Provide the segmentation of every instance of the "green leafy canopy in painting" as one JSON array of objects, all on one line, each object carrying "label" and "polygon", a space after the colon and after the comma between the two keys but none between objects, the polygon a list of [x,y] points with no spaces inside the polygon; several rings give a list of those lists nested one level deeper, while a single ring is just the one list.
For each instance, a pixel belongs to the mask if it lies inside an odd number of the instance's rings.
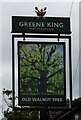
[{"label": "green leafy canopy in painting", "polygon": [[46,43],[34,43],[30,42],[32,43],[20,43],[19,46],[20,68],[20,87],[21,93],[22,95],[27,94],[34,94],[32,95],[41,94],[46,94],[53,95],[51,94],[60,95],[64,95],[64,45],[62,44],[56,44],[50,43],[52,44]]}]

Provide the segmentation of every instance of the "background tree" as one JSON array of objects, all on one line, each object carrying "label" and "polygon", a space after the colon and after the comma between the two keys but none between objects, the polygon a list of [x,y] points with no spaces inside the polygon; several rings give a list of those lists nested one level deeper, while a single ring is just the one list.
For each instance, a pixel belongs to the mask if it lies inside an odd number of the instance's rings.
[{"label": "background tree", "polygon": [[[39,116],[38,111],[32,111],[28,110],[30,111],[26,110],[20,110],[22,109],[18,110],[12,111],[12,90],[9,90],[3,89],[3,93],[2,91],[3,95],[3,100],[6,104],[6,110],[2,109],[4,110],[2,111],[5,117],[9,119],[7,120],[38,120],[39,118]],[[16,96],[15,100],[17,98]]]},{"label": "background tree", "polygon": [[59,44],[42,43],[27,43],[29,44],[23,43],[19,43],[19,50],[20,74],[20,85],[21,91],[23,94],[27,92],[28,93],[38,93],[47,94],[45,93],[51,94],[58,93],[63,94],[64,86],[64,48],[63,44]]}]

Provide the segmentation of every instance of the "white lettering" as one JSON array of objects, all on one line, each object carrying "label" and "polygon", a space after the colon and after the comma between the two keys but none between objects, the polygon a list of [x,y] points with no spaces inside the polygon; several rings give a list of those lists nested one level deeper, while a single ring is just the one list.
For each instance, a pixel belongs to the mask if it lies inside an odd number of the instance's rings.
[{"label": "white lettering", "polygon": [[63,23],[59,23],[47,22],[47,27],[50,28],[63,28]]},{"label": "white lettering", "polygon": [[19,22],[19,26],[23,27],[23,22]]},{"label": "white lettering", "polygon": [[60,23],[59,25],[62,29],[63,27],[63,23]]},{"label": "white lettering", "polygon": [[47,27],[51,27],[51,22],[49,23],[47,23]]},{"label": "white lettering", "polygon": [[46,102],[51,101],[51,98],[32,98],[32,101],[34,101],[37,102],[35,101],[40,102]]},{"label": "white lettering", "polygon": [[62,102],[62,98],[52,98],[52,101]]},{"label": "white lettering", "polygon": [[41,28],[45,28],[43,27],[52,28],[63,28],[64,27],[63,23],[55,22],[56,23],[52,22],[46,22],[48,23],[42,22],[19,22],[19,26],[21,27],[25,27],[36,28],[34,27]]},{"label": "white lettering", "polygon": [[25,101],[31,101],[31,98],[22,98],[23,103]]}]

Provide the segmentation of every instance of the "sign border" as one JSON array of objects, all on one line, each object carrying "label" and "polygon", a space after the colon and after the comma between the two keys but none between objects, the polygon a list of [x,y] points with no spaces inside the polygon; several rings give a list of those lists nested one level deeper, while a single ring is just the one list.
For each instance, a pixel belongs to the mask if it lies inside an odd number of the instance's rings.
[{"label": "sign border", "polygon": [[62,36],[57,35],[59,36],[52,35],[54,36],[48,35],[24,35],[26,34],[22,35],[17,35],[19,34],[13,35],[12,33],[12,109],[15,110],[43,110],[44,109],[45,111],[46,107],[45,106],[43,107],[39,107],[41,108],[37,107],[33,108],[35,107],[23,107],[21,108],[15,105],[15,61],[14,57],[15,49],[14,51],[15,42],[15,38],[26,38],[24,37],[31,38],[57,38],[59,42],[60,37],[62,39],[68,39],[69,54],[69,85],[70,83],[69,91],[69,96],[70,94],[69,99],[68,107],[67,104],[63,106],[58,106],[54,107],[56,106],[49,107],[48,105],[48,110],[71,110],[72,106],[72,62],[71,55],[72,57],[71,52],[71,36],[64,36],[60,35]]},{"label": "sign border", "polygon": [[[45,42],[35,41],[18,41],[17,45],[18,43],[18,104],[19,106],[51,106],[55,105],[55,106],[60,105],[63,106],[61,105],[65,105],[66,101],[66,43],[64,42],[51,42],[45,41],[47,42],[43,41]],[[49,103],[39,102],[33,102],[25,104],[22,104],[20,101],[20,97],[21,99],[20,94],[20,59],[19,48],[19,44],[28,44],[26,43],[30,44],[28,43],[33,44],[39,43],[40,45],[41,43],[52,44],[63,45],[63,51],[64,49],[63,55],[64,59],[63,57],[64,61],[64,101],[60,102],[56,102],[58,101],[54,102],[48,104],[50,105],[47,104]],[[50,97],[52,96],[50,95],[49,95]],[[33,96],[32,94],[31,97]]]},{"label": "sign border", "polygon": [[[71,34],[70,23],[70,18],[68,17],[44,17],[46,18],[41,17],[37,18],[39,17],[27,16],[28,17],[24,16],[12,16],[12,33],[29,33],[44,34]],[[53,21],[59,22],[57,23],[64,22],[64,26],[65,25],[63,29],[61,28],[56,27],[58,28],[53,28],[53,26],[51,30],[50,28],[52,27],[43,27],[45,26],[41,27],[34,27],[36,26],[32,27],[27,27],[28,25],[27,26],[26,21],[27,23],[30,22],[34,23],[33,22],[35,23],[36,22],[40,23],[38,22],[44,23],[51,22],[55,22]],[[25,22],[25,24],[26,26],[24,28],[19,26],[19,22]],[[31,24],[29,25],[31,26]]]}]

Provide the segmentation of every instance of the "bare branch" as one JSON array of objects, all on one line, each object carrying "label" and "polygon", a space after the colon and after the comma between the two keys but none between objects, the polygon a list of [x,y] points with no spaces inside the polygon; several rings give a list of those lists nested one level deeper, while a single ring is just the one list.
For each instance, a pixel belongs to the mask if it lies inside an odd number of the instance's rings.
[{"label": "bare branch", "polygon": [[50,78],[57,74],[58,73],[62,72],[64,69],[65,68],[63,68],[59,70],[47,77]]},{"label": "bare branch", "polygon": [[23,79],[29,78],[34,79],[39,79],[39,78],[32,76],[25,75],[25,77],[21,77],[21,81]]},{"label": "bare branch", "polygon": [[52,56],[55,52],[56,50],[56,46],[54,47],[52,47],[48,55],[47,61],[45,62],[48,63],[49,62]]}]

